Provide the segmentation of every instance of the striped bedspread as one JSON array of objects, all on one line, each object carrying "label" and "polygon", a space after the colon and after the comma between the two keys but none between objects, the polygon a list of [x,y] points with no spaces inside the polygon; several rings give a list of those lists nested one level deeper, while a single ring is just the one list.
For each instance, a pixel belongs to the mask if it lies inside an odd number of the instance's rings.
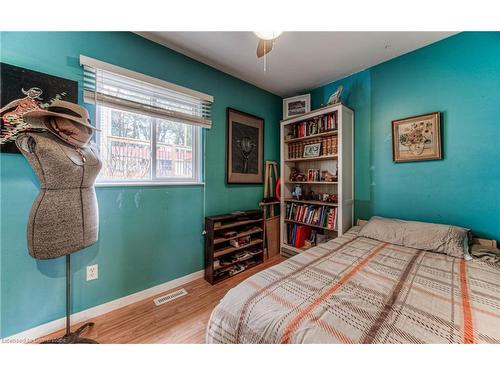
[{"label": "striped bedspread", "polygon": [[229,291],[212,313],[207,329],[207,343],[500,343],[500,268],[498,264],[475,260],[469,261],[444,255],[390,244],[357,236],[358,226],[344,235],[307,251],[254,275]]}]

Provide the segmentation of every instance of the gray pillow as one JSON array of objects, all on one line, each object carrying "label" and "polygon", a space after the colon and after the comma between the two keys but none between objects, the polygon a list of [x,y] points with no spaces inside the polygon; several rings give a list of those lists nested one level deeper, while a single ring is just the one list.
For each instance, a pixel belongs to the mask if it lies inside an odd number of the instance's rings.
[{"label": "gray pillow", "polygon": [[385,242],[412,248],[446,254],[454,257],[463,258],[470,260],[469,247],[471,236],[470,230],[455,226],[412,221],[407,221],[374,216],[360,229],[359,236],[370,238]]},{"label": "gray pillow", "polygon": [[500,249],[486,247],[479,244],[473,244],[470,248],[470,252],[472,257],[474,258],[483,260],[500,264]]}]

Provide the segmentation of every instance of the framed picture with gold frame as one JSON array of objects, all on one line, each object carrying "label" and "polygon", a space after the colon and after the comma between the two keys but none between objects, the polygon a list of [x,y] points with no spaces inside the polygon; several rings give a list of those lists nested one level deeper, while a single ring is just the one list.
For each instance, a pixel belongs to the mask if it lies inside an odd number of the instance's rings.
[{"label": "framed picture with gold frame", "polygon": [[398,163],[401,162],[406,162],[432,160],[442,160],[441,131],[440,111],[428,114],[401,119],[392,121],[393,161]]}]

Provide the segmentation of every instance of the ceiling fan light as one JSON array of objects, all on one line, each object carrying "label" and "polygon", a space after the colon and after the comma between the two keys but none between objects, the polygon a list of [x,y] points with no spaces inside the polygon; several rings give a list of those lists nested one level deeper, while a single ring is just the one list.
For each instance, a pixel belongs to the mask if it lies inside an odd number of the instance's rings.
[{"label": "ceiling fan light", "polygon": [[255,31],[254,33],[259,39],[266,40],[273,40],[279,37],[282,33],[282,31]]}]

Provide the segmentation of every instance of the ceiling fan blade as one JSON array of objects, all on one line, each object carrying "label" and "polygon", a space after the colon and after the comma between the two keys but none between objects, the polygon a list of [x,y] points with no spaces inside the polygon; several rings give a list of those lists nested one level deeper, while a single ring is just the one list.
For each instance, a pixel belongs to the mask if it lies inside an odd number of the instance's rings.
[{"label": "ceiling fan blade", "polygon": [[271,51],[273,47],[273,40],[264,40],[260,39],[258,44],[256,54],[257,52],[257,57],[259,58],[263,56]]}]

